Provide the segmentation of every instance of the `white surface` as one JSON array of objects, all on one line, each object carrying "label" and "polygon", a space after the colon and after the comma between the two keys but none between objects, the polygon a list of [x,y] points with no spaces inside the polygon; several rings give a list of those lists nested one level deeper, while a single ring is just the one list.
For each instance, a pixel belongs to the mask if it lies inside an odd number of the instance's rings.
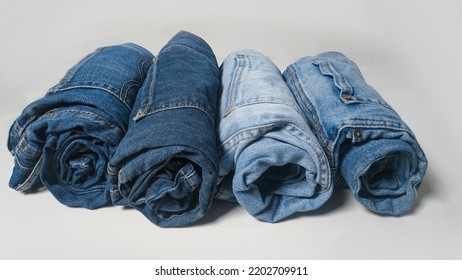
[{"label": "white surface", "polygon": [[[462,187],[461,183],[462,135],[460,105],[462,101],[462,5],[460,1],[244,1],[110,1],[46,1],[0,0],[0,34],[1,38],[0,65],[0,144],[0,258],[109,259],[243,258],[316,259],[441,259],[462,258]],[[365,77],[398,112],[415,133],[429,160],[429,167],[414,210],[400,218],[378,216],[368,211],[353,199],[349,191],[337,191],[325,207],[311,214],[298,216],[277,224],[259,222],[246,213],[242,208],[225,203],[216,203],[201,225],[178,229],[162,229],[153,225],[138,212],[114,207],[94,211],[66,207],[60,204],[48,192],[26,195],[9,189],[8,182],[14,161],[5,146],[9,126],[27,104],[43,96],[47,89],[57,83],[67,70],[86,54],[101,46],[131,41],[145,47],[155,54],[180,29],[193,32],[204,38],[214,48],[219,64],[232,51],[243,48],[253,48],[271,57],[281,70],[300,57],[330,50],[340,50],[358,64]]]}]

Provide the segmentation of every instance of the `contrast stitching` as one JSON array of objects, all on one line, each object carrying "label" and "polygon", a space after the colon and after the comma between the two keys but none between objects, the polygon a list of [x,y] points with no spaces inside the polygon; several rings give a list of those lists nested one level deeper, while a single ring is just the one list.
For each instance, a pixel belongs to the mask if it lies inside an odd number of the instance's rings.
[{"label": "contrast stitching", "polygon": [[[182,176],[188,184],[193,190],[196,190],[197,188],[197,186],[193,185],[190,181],[188,177],[182,169],[179,170]],[[194,174],[195,170],[193,173],[190,174]]]}]

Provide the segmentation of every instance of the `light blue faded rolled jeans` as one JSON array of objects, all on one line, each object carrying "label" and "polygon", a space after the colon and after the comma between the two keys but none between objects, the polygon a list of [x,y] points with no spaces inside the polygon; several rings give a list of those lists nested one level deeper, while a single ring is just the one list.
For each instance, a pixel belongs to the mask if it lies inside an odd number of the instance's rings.
[{"label": "light blue faded rolled jeans", "polygon": [[219,103],[218,126],[220,170],[220,192],[218,198],[231,200],[235,198],[250,214],[263,221],[276,222],[298,212],[306,212],[320,207],[332,194],[332,182],[327,157],[309,127],[302,112],[284,81],[278,68],[265,56],[253,50],[244,50],[230,54],[224,61],[221,67],[222,92]]},{"label": "light blue faded rolled jeans", "polygon": [[427,165],[427,160],[413,133],[400,117],[384,100],[375,89],[366,83],[357,65],[341,53],[335,52],[329,52],[302,58],[287,68],[283,75],[296,100],[329,158],[333,177],[343,179],[352,191],[356,198],[370,210],[382,214],[399,215],[411,209],[416,197],[417,191],[423,179]]}]

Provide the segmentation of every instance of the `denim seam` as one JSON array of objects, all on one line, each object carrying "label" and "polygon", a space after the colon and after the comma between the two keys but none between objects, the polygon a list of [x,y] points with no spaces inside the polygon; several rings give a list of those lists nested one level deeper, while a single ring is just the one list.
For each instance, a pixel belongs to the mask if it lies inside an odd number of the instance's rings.
[{"label": "denim seam", "polygon": [[188,177],[182,169],[179,170],[183,178],[193,190],[196,190],[197,188],[197,186],[194,186],[189,179],[189,177],[193,175],[196,171],[194,169],[194,173],[193,171]]},{"label": "denim seam", "polygon": [[259,137],[260,136],[248,136],[236,141],[236,138],[240,135],[245,133],[248,132],[259,130],[263,128],[272,128],[277,127],[277,123],[272,123],[264,125],[263,125],[245,129],[238,132],[232,135],[226,140],[219,145],[219,148],[227,146],[231,145],[230,146],[230,148],[237,146],[240,142],[252,139]]},{"label": "denim seam", "polygon": [[[384,125],[373,125],[351,124],[345,124],[343,123],[337,126],[336,131],[337,129],[337,134],[334,141],[332,146],[329,150],[329,152],[334,153],[335,150],[340,143],[338,143],[338,140],[345,129],[385,129],[405,132],[410,134],[413,135],[411,131],[407,128],[400,127],[398,122],[394,123],[398,125],[395,127]],[[338,168],[338,164],[339,156],[335,157],[333,157],[332,161],[333,165],[332,168]],[[383,122],[383,120],[363,119],[350,119],[353,121],[374,121]]]},{"label": "denim seam", "polygon": [[136,80],[127,80],[129,81],[125,81],[121,87],[119,92],[120,96],[119,99],[124,103],[131,109],[130,106],[128,106],[127,102],[126,98],[127,100],[129,90],[133,87],[137,87],[140,88],[141,86],[140,82]]},{"label": "denim seam", "polygon": [[147,108],[149,107],[153,100],[153,92],[154,84],[156,80],[157,70],[157,64],[158,56],[157,56],[153,59],[153,63],[151,67],[153,67],[151,75],[151,80],[149,86],[149,93],[147,102],[143,104],[137,113],[134,119],[135,121],[142,117],[146,114]]},{"label": "denim seam", "polygon": [[301,100],[301,105],[310,113],[308,117],[311,119],[311,125],[314,129],[313,133],[314,132],[318,139],[322,142],[323,146],[328,147],[329,151],[332,143],[329,139],[324,133],[321,125],[316,111],[314,107],[304,92],[303,88],[302,88],[295,70],[293,66],[289,66],[288,71],[291,77],[295,87],[296,92]]},{"label": "denim seam", "polygon": [[36,119],[36,115],[34,114],[25,121],[23,125],[21,125],[17,124],[17,130],[18,136],[23,134],[23,133],[32,122]]},{"label": "denim seam", "polygon": [[19,158],[17,157],[15,157],[15,160],[18,166],[21,170],[27,171],[32,169],[35,167],[27,167],[20,163]]},{"label": "denim seam", "polygon": [[21,183],[19,187],[16,187],[12,186],[15,190],[24,191],[30,189],[38,176],[39,170],[40,172],[39,168],[43,156],[39,158],[39,159],[33,168],[29,168],[26,170],[32,170],[28,177]]},{"label": "denim seam", "polygon": [[52,110],[48,111],[48,112],[37,119],[37,121],[48,116],[53,116],[61,114],[71,112],[69,113],[74,113],[93,117],[105,123],[112,128],[116,130],[121,134],[119,135],[123,135],[124,133],[120,128],[114,125],[105,119],[98,115],[93,113],[75,109],[68,109],[64,110],[58,110],[60,111]]},{"label": "denim seam", "polygon": [[[28,142],[26,138],[22,138],[18,145],[17,144],[17,149],[27,156],[33,158],[40,154],[40,150],[32,147]],[[31,152],[29,151],[30,149],[31,151]]]},{"label": "denim seam", "polygon": [[190,47],[183,45],[177,44],[173,44],[161,50],[159,54],[157,55],[159,56],[163,53],[168,52],[170,49],[175,48],[182,48],[186,50],[194,53],[199,55],[203,57],[208,61],[215,67],[218,65],[211,60],[210,61],[209,57],[198,51]]},{"label": "denim seam", "polygon": [[149,109],[145,108],[143,110],[143,114],[141,117],[138,113],[136,117],[135,115],[135,120],[139,120],[142,117],[148,117],[154,114],[159,112],[177,109],[183,109],[190,108],[199,110],[206,114],[210,120],[214,123],[214,117],[212,112],[208,110],[205,106],[199,103],[195,102],[185,101],[187,102],[178,102],[173,104],[158,106]]},{"label": "denim seam", "polygon": [[352,103],[357,101],[353,94],[353,87],[349,84],[347,80],[343,75],[338,72],[328,59],[325,60],[313,61],[312,64],[317,65],[320,73],[324,76],[329,76],[333,80],[334,84],[340,91],[340,95],[339,97],[344,104]]},{"label": "denim seam", "polygon": [[264,104],[273,104],[277,105],[286,106],[297,113],[301,118],[305,120],[305,118],[302,113],[298,110],[300,109],[293,106],[290,104],[285,103],[284,100],[276,99],[269,100],[261,99],[259,100],[247,100],[246,103],[235,108],[229,113],[231,113],[236,110],[244,108],[248,106],[252,106]]},{"label": "denim seam", "polygon": [[[345,128],[359,128],[368,129],[366,128],[373,129],[389,129],[403,131],[410,133],[411,135],[415,137],[412,132],[407,127],[403,127],[401,123],[399,122],[386,120],[372,119],[368,119],[355,118],[347,120],[352,122],[354,123],[346,123],[344,122],[336,126],[337,134],[336,139],[337,139],[339,135],[341,130]],[[363,124],[366,123],[372,123],[374,122],[378,123],[382,123],[386,122],[388,124]]]},{"label": "denim seam", "polygon": [[229,95],[228,101],[228,105],[224,113],[223,114],[223,118],[227,117],[233,110],[234,104],[236,101],[238,88],[240,84],[241,77],[246,65],[246,61],[247,61],[244,55],[240,54],[236,54],[235,59],[237,60],[237,64],[234,70],[233,71],[233,76],[230,87],[228,97]]},{"label": "denim seam", "polygon": [[144,66],[149,63],[149,59],[148,59],[144,57],[142,58],[138,61],[138,69],[141,80],[144,80],[146,75],[146,73],[144,71]]},{"label": "denim seam", "polygon": [[[290,127],[296,130],[305,137],[305,141],[309,146],[313,145],[318,149],[314,149],[317,158],[319,163],[321,163],[320,166],[320,170],[318,170],[320,175],[320,177],[319,181],[321,181],[327,186],[321,190],[325,191],[331,188],[329,183],[331,179],[330,178],[329,166],[328,159],[324,157],[322,157],[322,152],[323,150],[321,146],[314,141],[305,133],[299,128],[296,126],[292,124],[288,124],[288,127]],[[289,135],[298,140],[301,138],[293,134],[290,130],[286,128],[286,131],[288,131]],[[323,177],[326,172],[327,176],[325,180],[322,180],[325,178]],[[324,170],[323,166],[326,166],[327,168],[328,169]],[[321,151],[321,153],[319,152],[317,151]]]},{"label": "denim seam", "polygon": [[[74,89],[80,89],[78,88],[85,89],[95,89],[102,90],[114,96],[120,101],[130,110],[131,110],[131,107],[114,92],[112,90],[114,90],[115,90],[115,87],[114,86],[103,83],[95,83],[95,85],[77,85],[73,86],[65,87],[60,88],[59,90],[53,91],[53,93],[59,93],[60,91],[64,91]],[[113,88],[112,89],[110,89],[103,86],[109,86]]]}]

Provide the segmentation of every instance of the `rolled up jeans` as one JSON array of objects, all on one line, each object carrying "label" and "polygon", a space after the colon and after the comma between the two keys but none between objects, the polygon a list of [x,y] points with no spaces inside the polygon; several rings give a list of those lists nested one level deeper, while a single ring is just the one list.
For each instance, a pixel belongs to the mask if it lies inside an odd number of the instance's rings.
[{"label": "rolled up jeans", "polygon": [[222,94],[220,99],[219,122],[218,128],[221,190],[218,198],[230,199],[234,193],[236,199],[250,214],[263,221],[276,222],[298,212],[306,212],[320,207],[332,194],[332,182],[327,158],[315,136],[311,131],[303,115],[277,67],[265,56],[253,50],[244,50],[230,54],[224,61],[221,67]]},{"label": "rolled up jeans", "polygon": [[339,52],[328,52],[314,56],[302,58],[287,68],[283,75],[288,85],[307,118],[321,144],[329,157],[333,175],[342,176],[356,198],[369,209],[380,214],[400,215],[411,208],[416,198],[417,191],[423,179],[427,165],[427,160],[413,133],[398,115],[371,86],[366,83],[356,64]]},{"label": "rolled up jeans", "polygon": [[115,151],[117,146],[127,130],[130,113],[138,90],[142,84],[153,57],[150,53],[141,47],[131,43],[101,48],[90,54],[69,70],[59,83],[48,91],[44,97],[28,105],[11,127],[8,142],[8,147],[14,157],[15,164],[9,184],[11,188],[22,191],[36,189],[43,185],[62,203],[69,206],[82,207],[93,209],[111,203],[110,196],[111,185],[107,175],[107,164]]},{"label": "rolled up jeans", "polygon": [[137,97],[127,133],[118,148],[109,165],[109,171],[119,186],[111,192],[113,204],[131,206],[143,213],[151,222],[162,227],[171,227],[184,226],[195,222],[204,216],[210,206],[215,193],[218,174],[218,165],[214,119],[219,88],[218,67],[215,56],[207,43],[195,35],[182,31],[177,34],[162,48],[149,71],[148,76]]}]

